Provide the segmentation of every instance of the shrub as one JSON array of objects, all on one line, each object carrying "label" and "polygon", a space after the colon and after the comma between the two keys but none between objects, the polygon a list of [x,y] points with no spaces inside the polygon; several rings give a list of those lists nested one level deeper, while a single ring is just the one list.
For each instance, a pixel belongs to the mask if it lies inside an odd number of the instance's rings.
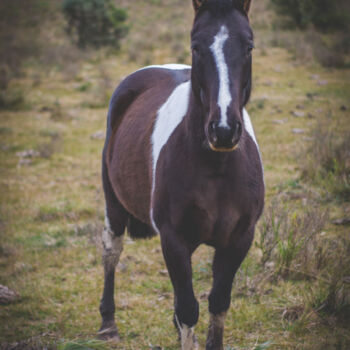
[{"label": "shrub", "polygon": [[[44,0],[13,0],[9,1],[0,1],[0,90],[6,90],[10,82],[14,77],[18,77],[22,72],[22,66],[25,61],[34,57],[38,57],[40,53],[40,49],[38,32],[47,18],[50,8],[54,8],[54,5]],[[4,99],[0,95],[0,100]],[[5,104],[2,100],[1,104]]]},{"label": "shrub", "polygon": [[329,128],[329,122],[326,120],[318,123],[312,133],[312,141],[306,149],[302,150],[302,157],[298,157],[302,174],[302,178],[317,185],[319,187],[325,189],[327,193],[338,198],[346,201],[350,201],[350,130],[333,130]]},{"label": "shrub", "polygon": [[278,14],[289,17],[295,25],[300,28],[304,28],[311,24],[313,24],[318,30],[327,31],[337,29],[344,29],[348,24],[350,19],[348,9],[349,11],[349,5],[347,0],[340,0],[336,1],[332,0],[271,0]]},{"label": "shrub", "polygon": [[119,47],[119,42],[127,34],[127,27],[125,23],[127,18],[127,14],[125,10],[115,7],[110,0],[64,0],[63,5],[63,12],[68,24],[68,33],[72,34],[76,36],[77,45],[82,48],[89,46],[97,47],[106,46],[110,46]]},{"label": "shrub", "polygon": [[259,225],[259,237],[255,244],[262,252],[261,262],[264,266],[268,263],[274,265],[275,275],[284,278],[290,277],[301,278],[308,278],[316,274],[319,269],[324,265],[323,261],[325,257],[325,253],[323,249],[323,243],[319,235],[325,225],[329,214],[317,208],[307,208],[300,214],[296,209],[284,207],[280,202],[274,201],[265,211],[264,215]]}]

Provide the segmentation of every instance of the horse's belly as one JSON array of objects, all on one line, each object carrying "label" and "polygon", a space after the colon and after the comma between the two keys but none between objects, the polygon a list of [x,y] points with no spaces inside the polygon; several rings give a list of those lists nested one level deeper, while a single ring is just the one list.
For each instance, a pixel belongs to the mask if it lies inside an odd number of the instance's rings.
[{"label": "horse's belly", "polygon": [[118,198],[128,212],[138,219],[146,223],[150,224],[149,216],[151,181],[149,171],[149,156],[150,152],[149,147],[148,136],[141,132],[137,132],[137,126],[135,125],[135,133],[130,133],[130,128],[133,128],[132,122],[125,125],[121,125],[116,134],[113,141],[113,151],[111,156],[111,160],[109,164],[109,174],[113,188]]}]

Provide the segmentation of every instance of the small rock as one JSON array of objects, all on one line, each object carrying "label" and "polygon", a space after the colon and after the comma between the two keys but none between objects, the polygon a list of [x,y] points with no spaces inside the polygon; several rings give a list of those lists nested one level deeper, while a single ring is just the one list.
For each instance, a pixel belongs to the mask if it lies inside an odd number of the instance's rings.
[{"label": "small rock", "polygon": [[341,111],[346,111],[347,109],[348,108],[344,105],[343,104],[340,108]]},{"label": "small rock", "polygon": [[30,159],[21,158],[18,162],[18,164],[16,164],[20,167],[21,166],[28,166],[32,164],[32,160]]},{"label": "small rock", "polygon": [[305,113],[301,111],[291,111],[291,114],[295,117],[305,117]]},{"label": "small rock", "polygon": [[105,138],[105,133],[102,131],[98,131],[94,133],[90,136],[91,139],[102,140]]},{"label": "small rock", "polygon": [[328,84],[328,81],[326,80],[320,80],[320,82],[319,80],[317,84],[320,86],[323,86]]},{"label": "small rock", "polygon": [[165,268],[164,270],[160,270],[159,273],[160,275],[167,276],[168,274],[168,272]]},{"label": "small rock", "polygon": [[41,156],[39,152],[32,149],[28,149],[30,150],[27,150],[19,152],[16,153],[16,156],[22,158],[33,158]]},{"label": "small rock", "polygon": [[303,134],[305,131],[303,129],[295,128],[291,131],[295,134]]},{"label": "small rock", "polygon": [[310,79],[315,80],[319,80],[320,76],[319,78],[319,75],[315,74],[312,74],[310,77]]},{"label": "small rock", "polygon": [[306,97],[311,100],[315,99],[313,98],[318,94],[309,92],[307,94],[306,92]]},{"label": "small rock", "polygon": [[275,125],[276,124],[280,125],[285,124],[285,120],[280,120],[277,119],[272,121]]},{"label": "small rock", "polygon": [[268,81],[263,82],[262,85],[267,86],[269,87],[273,85],[273,83],[272,82],[268,80]]},{"label": "small rock", "polygon": [[0,286],[0,305],[5,305],[13,302],[19,299],[20,296],[19,295],[17,292],[12,290],[5,286],[1,285]]}]

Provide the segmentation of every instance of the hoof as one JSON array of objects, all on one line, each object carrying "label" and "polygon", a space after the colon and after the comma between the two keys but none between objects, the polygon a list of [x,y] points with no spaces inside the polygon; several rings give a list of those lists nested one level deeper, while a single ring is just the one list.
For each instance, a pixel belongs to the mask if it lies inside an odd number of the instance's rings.
[{"label": "hoof", "polygon": [[118,342],[120,341],[120,338],[118,332],[117,326],[115,324],[109,327],[101,327],[101,328],[98,333],[98,338],[101,340],[107,341]]}]

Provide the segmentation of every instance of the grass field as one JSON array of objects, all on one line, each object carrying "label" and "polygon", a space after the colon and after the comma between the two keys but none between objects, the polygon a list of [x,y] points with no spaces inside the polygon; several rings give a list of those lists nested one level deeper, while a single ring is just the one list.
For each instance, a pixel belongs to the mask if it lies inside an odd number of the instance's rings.
[{"label": "grass field", "polygon": [[[100,156],[102,150],[108,100],[115,86],[127,75],[145,63],[189,62],[188,37],[192,15],[189,5],[184,10],[178,0],[154,1],[147,3],[140,1],[120,1],[129,9],[133,26],[120,55],[98,53],[79,65],[42,72],[39,65],[27,67],[26,76],[12,82],[12,91],[23,91],[25,98],[14,110],[0,110],[0,283],[20,293],[16,302],[0,306],[0,348],[35,349],[50,347],[88,349],[177,349],[179,345],[172,323],[172,289],[162,256],[158,237],[147,241],[134,241],[127,239],[116,277],[116,317],[122,340],[119,344],[107,344],[94,341],[100,322],[98,309],[103,281],[100,241],[103,221],[104,204],[100,176]],[[262,152],[267,190],[265,216],[261,220],[255,242],[236,279],[224,337],[227,349],[350,349],[349,286],[350,235],[347,220],[350,216],[349,191],[349,176],[340,181],[336,171],[312,178],[303,175],[311,167],[317,167],[317,138],[334,132],[336,145],[349,136],[350,69],[327,70],[312,62],[300,63],[285,49],[268,47],[257,38],[258,45],[254,53],[254,87],[251,101],[248,107]],[[195,254],[193,262],[195,292],[200,302],[200,319],[196,329],[200,345],[204,347],[208,322],[207,297],[211,282],[211,249],[203,246]],[[344,164],[349,167],[349,149],[345,149]],[[174,5],[175,16],[165,9]],[[176,31],[170,31],[168,22],[177,27]],[[151,17],[141,17],[144,12],[152,13]],[[160,35],[153,36],[154,25]],[[263,35],[264,30],[257,30],[256,36]],[[136,51],[136,46],[142,49],[141,55]],[[270,236],[274,229],[278,237]]]}]

